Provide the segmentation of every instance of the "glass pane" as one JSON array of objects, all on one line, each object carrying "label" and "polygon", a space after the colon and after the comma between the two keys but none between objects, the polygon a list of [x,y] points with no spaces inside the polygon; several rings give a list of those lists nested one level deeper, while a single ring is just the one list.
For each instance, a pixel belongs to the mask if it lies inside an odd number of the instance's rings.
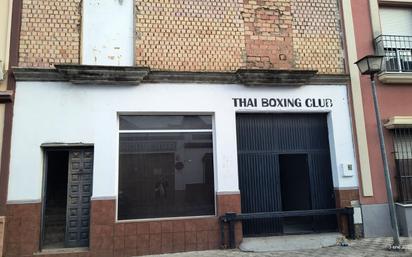
[{"label": "glass pane", "polygon": [[127,115],[123,116],[120,116],[120,130],[136,130],[159,129],[212,129],[212,117],[203,115],[171,115],[167,116],[147,115],[132,116]]},{"label": "glass pane", "polygon": [[412,70],[412,53],[410,49],[406,50],[399,50],[399,55],[401,63],[402,71],[408,71]]},{"label": "glass pane", "polygon": [[119,220],[134,219],[190,216],[215,215],[214,190],[213,156],[212,133],[132,133],[130,134],[120,134],[119,175],[119,187],[118,216]]}]

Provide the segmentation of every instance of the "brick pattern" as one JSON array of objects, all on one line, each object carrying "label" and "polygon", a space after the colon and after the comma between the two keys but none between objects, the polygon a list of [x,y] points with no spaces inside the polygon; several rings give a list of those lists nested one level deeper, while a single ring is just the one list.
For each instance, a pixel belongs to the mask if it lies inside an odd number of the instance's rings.
[{"label": "brick pattern", "polygon": [[293,22],[292,26],[293,32],[293,51],[295,64],[295,68],[300,69],[312,69],[319,70],[320,73],[335,74],[344,73],[344,57],[340,34],[341,30],[340,23],[340,15],[338,7],[338,1],[334,0],[315,0],[311,1],[305,0],[292,0],[291,10],[293,14]]},{"label": "brick pattern", "polygon": [[290,0],[244,0],[244,9],[243,16],[245,29],[246,57],[246,68],[277,69],[291,69],[293,66],[292,28],[292,21],[291,4]]},{"label": "brick pattern", "polygon": [[136,5],[137,11],[136,28],[137,32],[136,49],[136,55],[137,65],[148,66],[156,70],[201,71],[231,71],[241,68],[264,69],[314,69],[322,73],[335,74],[344,73],[344,64],[340,33],[340,24],[338,4],[335,0],[318,0],[314,1],[300,0],[244,0],[206,1],[196,2],[161,0],[152,1],[144,0],[138,0]]},{"label": "brick pattern", "polygon": [[51,1],[47,0],[23,0],[22,20],[19,53],[19,66],[26,67],[49,67],[54,64],[65,63],[80,63],[80,44],[81,0],[55,0]]},{"label": "brick pattern", "polygon": [[[169,0],[136,0],[136,39],[135,57],[137,66],[147,66],[154,70],[191,71],[206,71],[229,72],[242,68],[263,69],[316,69],[321,73],[338,74],[344,72],[343,52],[340,35],[340,25],[338,3],[334,0],[227,0],[217,1],[211,0],[199,1]],[[61,63],[80,63],[81,0],[58,0],[54,1],[38,0],[23,0],[21,39],[19,54],[19,65],[25,67],[48,67]]]},{"label": "brick pattern", "polygon": [[154,70],[197,71],[233,71],[242,66],[242,54],[244,50],[243,25],[241,14],[242,8],[241,0],[223,0],[219,1],[211,0],[196,1],[176,0],[136,0],[136,30],[137,34],[136,45],[136,64],[142,66],[148,66]]}]

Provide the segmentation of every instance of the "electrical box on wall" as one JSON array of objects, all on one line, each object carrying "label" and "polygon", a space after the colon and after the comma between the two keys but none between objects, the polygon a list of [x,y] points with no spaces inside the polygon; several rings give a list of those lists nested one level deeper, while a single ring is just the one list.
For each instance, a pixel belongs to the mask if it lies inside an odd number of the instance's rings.
[{"label": "electrical box on wall", "polygon": [[353,177],[354,175],[354,169],[352,164],[341,164],[341,168],[343,176],[346,177]]}]

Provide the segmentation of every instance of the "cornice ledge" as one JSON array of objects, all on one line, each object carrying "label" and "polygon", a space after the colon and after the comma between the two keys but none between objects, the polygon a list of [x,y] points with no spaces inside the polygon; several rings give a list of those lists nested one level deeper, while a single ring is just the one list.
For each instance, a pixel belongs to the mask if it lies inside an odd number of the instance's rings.
[{"label": "cornice ledge", "polygon": [[383,72],[378,75],[379,82],[380,81],[384,84],[412,84],[412,72]]},{"label": "cornice ledge", "polygon": [[14,76],[17,81],[68,81],[74,84],[87,84],[110,85],[117,85],[121,84],[128,85],[139,85],[149,73],[150,69],[146,67],[120,66],[106,66],[88,65],[66,64],[56,64],[54,68],[39,68],[13,67],[12,69]]},{"label": "cornice ledge", "polygon": [[309,84],[310,79],[314,77],[318,70],[272,70],[250,69],[239,69],[236,73],[238,79],[240,83],[249,86],[287,86],[301,86]]},{"label": "cornice ledge", "polygon": [[347,74],[318,74],[316,70],[269,70],[247,69],[240,69],[236,71],[222,72],[195,72],[173,71],[153,71],[146,67],[132,67],[101,66],[83,65],[61,64],[54,67],[56,68],[32,68],[14,67],[12,70],[17,81],[67,81],[75,84],[102,85],[138,85],[142,83],[198,83],[221,84],[242,84],[246,86],[263,86],[270,87],[291,86],[296,87],[306,85],[330,85],[347,84],[351,80]]},{"label": "cornice ledge", "polygon": [[412,128],[412,116],[392,116],[394,117],[390,117],[390,119],[384,124],[385,128],[389,129],[408,128]]},{"label": "cornice ledge", "polygon": [[68,81],[61,75],[63,74],[58,73],[56,69],[52,68],[41,68],[19,67],[12,67],[12,71],[15,79],[17,81]]},{"label": "cornice ledge", "polygon": [[57,72],[61,74],[64,78],[74,84],[89,84],[110,85],[115,84],[136,85],[140,84],[143,80],[149,73],[150,69],[146,67],[122,66],[110,66],[88,65],[64,64],[55,65]]},{"label": "cornice ledge", "polygon": [[317,74],[311,78],[308,84],[313,85],[346,85],[351,82],[350,78],[350,75],[348,74]]},{"label": "cornice ledge", "polygon": [[144,82],[153,83],[204,83],[219,84],[217,83],[226,84],[234,84],[238,83],[237,78],[234,72],[195,72],[173,71],[151,71],[149,75],[146,77]]}]

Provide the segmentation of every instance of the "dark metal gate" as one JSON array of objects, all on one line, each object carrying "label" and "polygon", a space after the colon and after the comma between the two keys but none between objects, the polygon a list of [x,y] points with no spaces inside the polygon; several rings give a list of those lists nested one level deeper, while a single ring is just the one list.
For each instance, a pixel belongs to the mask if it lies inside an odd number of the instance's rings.
[{"label": "dark metal gate", "polygon": [[397,171],[397,180],[399,188],[399,201],[408,204],[412,203],[412,128],[398,128],[393,131],[394,141],[394,154]]},{"label": "dark metal gate", "polygon": [[84,149],[74,149],[69,152],[68,188],[67,201],[66,230],[65,243],[66,247],[84,247],[89,245],[90,215],[90,200],[92,193],[93,154],[93,148],[86,148]]},{"label": "dark metal gate", "polygon": [[[239,183],[241,194],[242,213],[276,212],[283,211],[280,178],[279,155],[289,155],[294,154],[307,155],[307,165],[309,173],[310,197],[311,209],[334,209],[335,205],[330,158],[327,123],[326,114],[237,114],[237,128]],[[244,221],[243,226],[244,235],[280,234],[284,233],[284,223],[282,218],[272,218],[253,221]],[[312,231],[332,230],[336,229],[336,216],[318,218],[313,216],[311,226]]]}]

